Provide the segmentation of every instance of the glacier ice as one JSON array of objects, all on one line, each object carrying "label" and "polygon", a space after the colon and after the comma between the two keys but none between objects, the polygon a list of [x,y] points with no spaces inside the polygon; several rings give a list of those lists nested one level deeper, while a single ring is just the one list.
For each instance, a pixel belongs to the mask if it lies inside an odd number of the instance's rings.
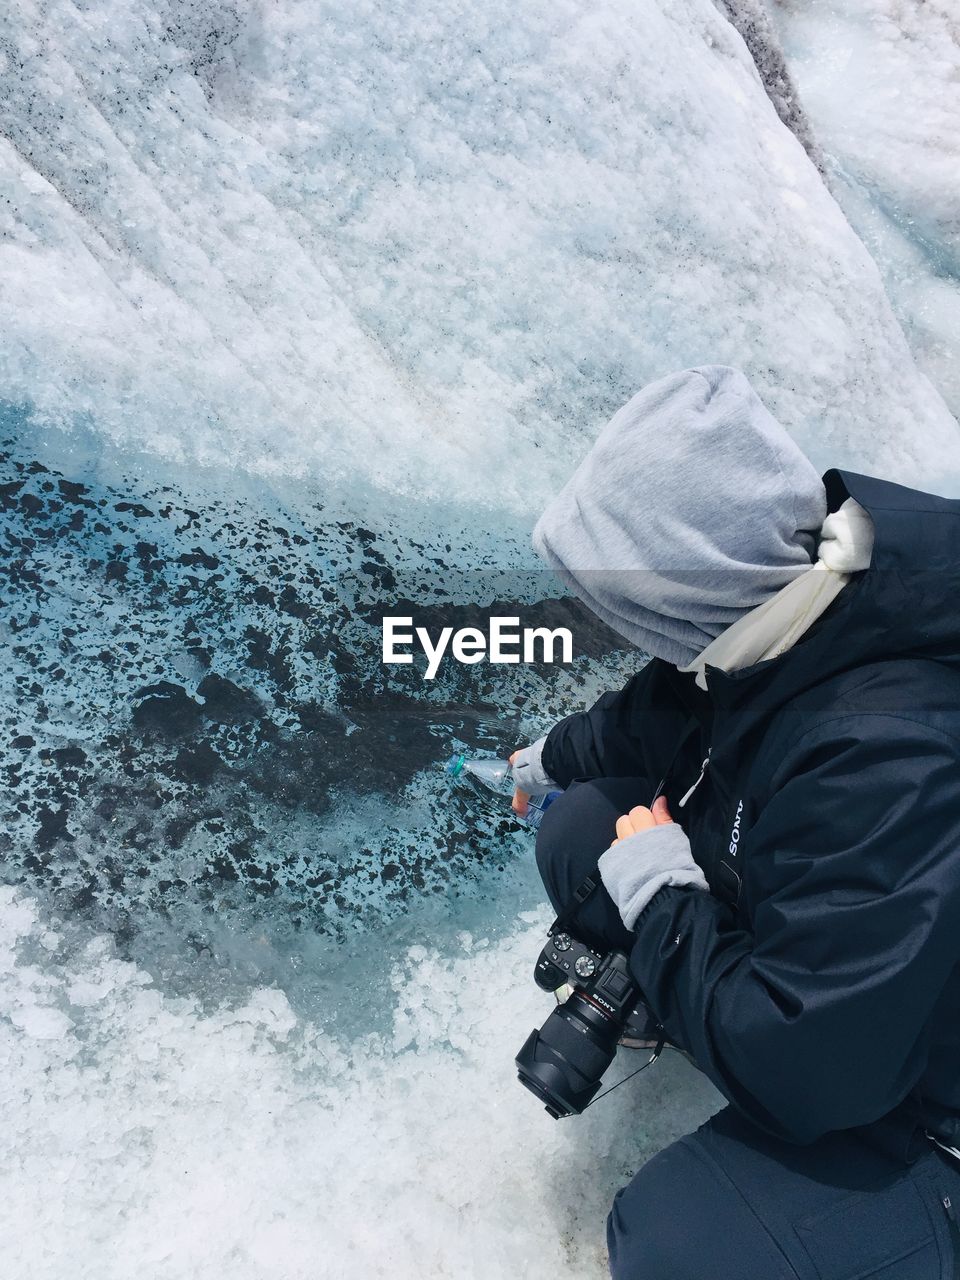
[{"label": "glacier ice", "polygon": [[955,5],[948,0],[929,0],[921,5],[901,5],[894,0],[798,5],[779,0],[773,11],[805,104],[825,151],[832,185],[843,208],[882,270],[887,289],[921,366],[941,392],[955,414],[960,414],[960,379],[956,358],[960,335],[960,206],[957,195],[957,174],[960,169],[960,36]]},{"label": "glacier ice", "polygon": [[[386,680],[370,649],[378,608],[408,595],[452,618],[493,601],[535,603],[555,589],[531,569],[529,526],[608,416],[647,380],[684,364],[738,363],[819,466],[850,466],[941,489],[959,481],[957,423],[912,358],[878,271],[799,142],[778,118],[741,36],[708,1],[425,5],[374,0],[355,6],[111,0],[11,0],[0,19],[0,372],[3,530],[15,572],[3,580],[4,860],[8,885],[0,890],[3,1275],[190,1278],[603,1276],[603,1216],[613,1192],[648,1153],[705,1116],[719,1100],[682,1059],[670,1059],[571,1125],[554,1125],[513,1079],[513,1053],[547,1008],[528,975],[547,919],[524,834],[479,798],[444,793],[435,766],[455,745],[498,750],[619,682],[637,661],[597,631],[568,672],[454,670],[427,686],[400,672]],[[898,182],[905,210],[938,184],[937,160],[904,146],[861,200]],[[786,43],[818,139],[832,152],[831,116],[809,88],[799,35]],[[928,237],[948,245],[949,207],[935,201]],[[950,394],[946,366],[918,341],[922,366]],[[853,131],[884,159],[866,110]],[[883,245],[871,240],[916,342]]]},{"label": "glacier ice", "polygon": [[909,483],[925,473],[920,438],[944,453],[956,445],[956,425],[911,362],[874,267],[796,140],[778,121],[741,38],[707,0],[640,7],[614,0],[584,9],[572,1],[431,7],[382,1],[363,7],[196,3],[158,6],[121,0],[16,0],[6,7],[7,46],[0,85],[0,179],[4,188],[0,323],[4,337],[0,395],[31,404],[41,421],[91,418],[111,440],[202,465],[229,457],[258,474],[320,477],[346,486],[356,471],[386,489],[522,512],[552,493],[603,420],[644,382],[673,368],[711,361],[740,364],[819,463],[894,465]]},{"label": "glacier ice", "polygon": [[133,1267],[153,1278],[240,1275],[265,1280],[315,1280],[319,1276],[601,1276],[604,1272],[603,1221],[608,1200],[637,1160],[641,1144],[657,1146],[680,1134],[692,1111],[709,1112],[713,1093],[681,1057],[672,1057],[568,1127],[549,1120],[514,1081],[510,1046],[545,1016],[544,995],[516,975],[526,971],[548,920],[543,910],[526,913],[499,943],[462,933],[445,955],[429,944],[415,945],[382,976],[392,1003],[392,1026],[344,1040],[295,1015],[281,990],[266,989],[203,1011],[194,999],[165,996],[139,966],[119,960],[103,938],[82,943],[62,924],[55,961],[31,964],[45,927],[36,908],[17,890],[0,887],[0,953],[6,1018],[0,1019],[0,1084],[6,1120],[0,1138],[0,1222],[4,1238],[4,1275],[48,1280],[127,1280]]}]

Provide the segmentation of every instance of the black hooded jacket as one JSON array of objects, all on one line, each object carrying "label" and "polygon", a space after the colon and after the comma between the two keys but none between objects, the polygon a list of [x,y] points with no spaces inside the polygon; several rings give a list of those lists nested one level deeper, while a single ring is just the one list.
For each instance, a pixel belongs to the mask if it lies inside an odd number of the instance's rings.
[{"label": "black hooded jacket", "polygon": [[[837,1128],[918,1136],[926,1128],[950,1145],[960,1146],[960,502],[835,468],[823,476],[831,512],[851,496],[872,515],[875,533],[871,564],[857,573],[793,648],[735,673],[706,666],[707,693],[671,665],[655,658],[622,688],[553,727],[544,745],[543,766],[563,786],[575,778],[641,775],[654,787],[663,775],[670,812],[685,830],[712,891],[667,887],[656,894],[636,922],[631,964],[647,1001],[673,1042],[687,1051],[730,1101],[759,1126],[786,1140],[805,1144]],[[697,777],[710,749],[704,776],[683,808],[678,802]]]}]

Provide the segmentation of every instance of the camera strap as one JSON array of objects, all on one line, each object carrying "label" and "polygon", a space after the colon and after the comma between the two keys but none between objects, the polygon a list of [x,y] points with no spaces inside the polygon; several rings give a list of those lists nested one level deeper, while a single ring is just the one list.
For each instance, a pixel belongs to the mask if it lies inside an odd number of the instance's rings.
[{"label": "camera strap", "polygon": [[600,882],[599,871],[587,875],[575,891],[572,899],[557,916],[549,930],[551,936],[558,932],[565,931],[571,923],[578,909],[592,894]]},{"label": "camera strap", "polygon": [[[595,870],[584,879],[575,891],[572,898],[557,916],[549,930],[550,935],[566,930],[569,926],[581,905],[591,896],[601,882],[599,872]],[[679,739],[666,767],[662,778],[649,802],[651,806],[661,793],[671,770],[681,750],[694,730],[700,727],[701,721],[696,715],[692,715],[685,724]]]},{"label": "camera strap", "polygon": [[661,1035],[648,1060],[628,1075],[592,1099],[584,1108],[584,1111],[595,1103],[606,1097],[621,1085],[632,1079],[641,1072],[654,1064],[661,1054],[666,1043],[664,1037]]}]

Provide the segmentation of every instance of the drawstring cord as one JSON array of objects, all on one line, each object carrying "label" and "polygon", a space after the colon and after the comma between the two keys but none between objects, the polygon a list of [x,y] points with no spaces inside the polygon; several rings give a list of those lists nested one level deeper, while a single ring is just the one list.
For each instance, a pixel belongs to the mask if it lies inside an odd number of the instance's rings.
[{"label": "drawstring cord", "polygon": [[692,795],[703,778],[707,769],[711,749],[708,747],[708,752],[701,765],[700,773],[695,781],[678,802],[678,807],[683,807]]}]

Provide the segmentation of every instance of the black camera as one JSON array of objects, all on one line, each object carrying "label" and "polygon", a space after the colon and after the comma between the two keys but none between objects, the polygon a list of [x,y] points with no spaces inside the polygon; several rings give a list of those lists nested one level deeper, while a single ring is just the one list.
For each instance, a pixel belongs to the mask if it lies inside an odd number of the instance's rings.
[{"label": "black camera", "polygon": [[653,1048],[653,1062],[663,1046],[663,1030],[642,999],[624,951],[598,953],[555,925],[538,959],[533,977],[541,988],[558,994],[568,984],[573,990],[551,1013],[540,1030],[532,1031],[516,1058],[520,1082],[544,1102],[547,1112],[556,1119],[583,1112],[599,1090],[602,1077],[616,1054],[618,1045]]}]

